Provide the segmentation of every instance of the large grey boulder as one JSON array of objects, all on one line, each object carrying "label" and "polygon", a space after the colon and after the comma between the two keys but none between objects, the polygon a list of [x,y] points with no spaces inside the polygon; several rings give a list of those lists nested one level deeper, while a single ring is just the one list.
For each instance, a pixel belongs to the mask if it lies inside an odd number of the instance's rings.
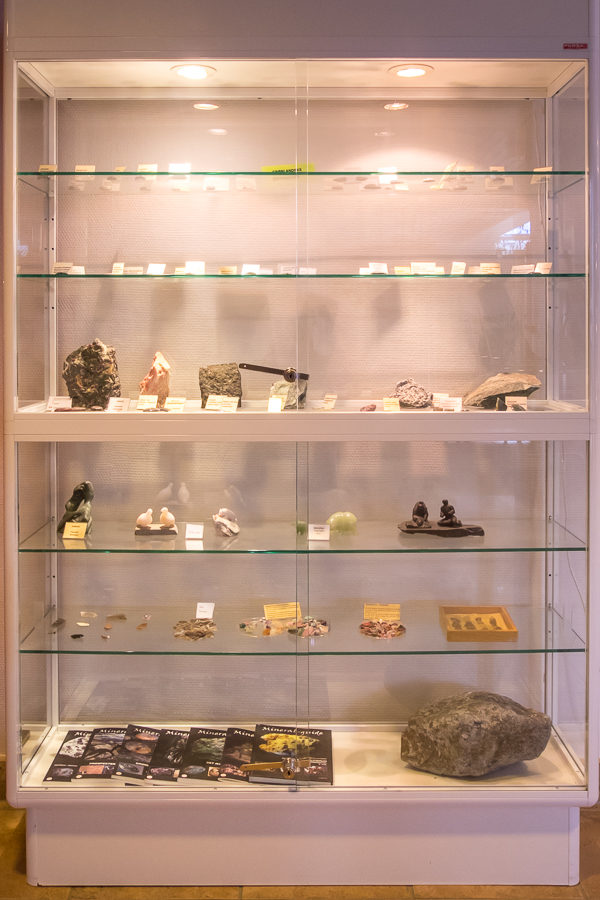
[{"label": "large grey boulder", "polygon": [[98,339],[94,339],[91,343],[81,346],[68,355],[63,365],[63,376],[74,407],[90,408],[95,406],[106,408],[110,397],[118,397],[122,394],[115,350]]},{"label": "large grey boulder", "polygon": [[463,396],[463,405],[487,408],[495,408],[497,400],[506,396],[528,396],[541,385],[541,381],[533,374],[518,373],[499,373],[487,379],[479,387]]},{"label": "large grey boulder", "polygon": [[534,759],[542,754],[550,737],[551,721],[547,715],[522,706],[508,697],[483,691],[473,691],[439,700],[425,706],[410,719],[402,737],[401,758],[415,768],[444,776],[479,776],[520,761]]}]

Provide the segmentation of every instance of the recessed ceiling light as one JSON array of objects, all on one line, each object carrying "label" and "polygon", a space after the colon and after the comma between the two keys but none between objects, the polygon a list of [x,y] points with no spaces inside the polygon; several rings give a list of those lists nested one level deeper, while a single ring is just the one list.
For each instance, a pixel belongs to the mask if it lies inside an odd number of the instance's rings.
[{"label": "recessed ceiling light", "polygon": [[195,109],[207,111],[215,110],[219,108],[219,105],[211,103],[194,103],[193,106]]},{"label": "recessed ceiling light", "polygon": [[394,72],[399,77],[410,78],[423,76],[434,70],[432,66],[419,63],[404,64],[399,66],[393,66],[389,71]]},{"label": "recessed ceiling light", "polygon": [[388,103],[384,105],[384,109],[393,111],[402,110],[408,108],[408,104],[403,102],[393,101],[395,102]]},{"label": "recessed ceiling light", "polygon": [[197,64],[183,64],[171,67],[171,70],[181,77],[193,80],[202,80],[206,78],[211,74],[216,71],[213,67]]},{"label": "recessed ceiling light", "polygon": [[215,135],[222,136],[227,134],[228,133],[226,129],[218,128],[211,128],[213,129],[209,129],[209,133],[213,135]]}]

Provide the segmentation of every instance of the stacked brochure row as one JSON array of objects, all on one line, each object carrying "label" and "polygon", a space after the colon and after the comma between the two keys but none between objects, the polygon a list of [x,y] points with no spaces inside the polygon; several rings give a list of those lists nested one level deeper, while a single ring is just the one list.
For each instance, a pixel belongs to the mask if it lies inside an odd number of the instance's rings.
[{"label": "stacked brochure row", "polygon": [[[155,728],[130,724],[122,727],[107,727],[90,730],[69,730],[45,777],[43,782],[68,783],[97,779],[118,779],[135,783],[183,783],[194,780],[214,782],[232,781],[258,783],[287,784],[291,778],[296,782],[333,784],[332,745],[331,731],[324,729],[258,725],[253,729],[231,727],[224,729],[193,727],[189,729]],[[249,766],[261,765],[259,770],[245,769]]]}]

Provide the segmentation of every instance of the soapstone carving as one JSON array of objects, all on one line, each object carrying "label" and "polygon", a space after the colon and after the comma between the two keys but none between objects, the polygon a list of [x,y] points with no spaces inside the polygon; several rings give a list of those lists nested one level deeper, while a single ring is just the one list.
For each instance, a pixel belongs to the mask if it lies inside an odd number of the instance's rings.
[{"label": "soapstone carving", "polygon": [[235,513],[226,508],[221,508],[218,512],[212,516],[217,532],[224,536],[234,536],[239,534],[240,528]]},{"label": "soapstone carving", "polygon": [[162,409],[169,394],[170,380],[170,372],[171,366],[160,351],[156,351],[152,364],[147,374],[140,383],[139,388],[141,394],[150,395],[157,395],[157,407]]},{"label": "soapstone carving", "polygon": [[331,515],[327,520],[327,524],[329,525],[332,532],[343,533],[352,533],[356,532],[357,522],[357,517],[352,513],[347,511],[345,512],[337,512]]},{"label": "soapstone carving", "polygon": [[399,398],[400,406],[408,408],[424,408],[432,405],[432,394],[428,392],[425,388],[417,384],[414,380],[409,378],[398,381],[392,396]]},{"label": "soapstone carving", "polygon": [[406,730],[402,736],[401,758],[415,768],[443,776],[477,777],[518,762],[535,759],[543,753],[550,737],[551,721],[546,714],[522,706],[508,697],[484,691],[471,691],[428,704],[409,719]]},{"label": "soapstone carving", "polygon": [[411,520],[400,523],[397,527],[405,534],[423,534],[448,537],[483,536],[485,532],[480,525],[464,525],[456,516],[454,507],[445,498],[442,502],[440,513],[441,517],[436,526],[428,522],[428,511],[424,501],[417,501],[414,506]]},{"label": "soapstone carving", "polygon": [[94,489],[92,483],[88,481],[84,481],[75,486],[71,496],[65,504],[65,511],[57,527],[57,532],[62,533],[67,522],[83,522],[87,523],[86,533],[90,532],[92,524],[91,505],[94,495]]},{"label": "soapstone carving", "polygon": [[535,375],[516,373],[499,373],[489,378],[474,390],[464,395],[463,400],[463,406],[472,406],[490,409],[496,408],[498,399],[503,402],[505,397],[514,395],[527,397],[534,391],[540,387],[541,382]]},{"label": "soapstone carving", "polygon": [[139,528],[144,529],[149,529],[152,524],[153,520],[153,510],[149,507],[146,512],[139,515],[136,520],[136,524]]},{"label": "soapstone carving", "polygon": [[199,383],[203,409],[210,394],[225,396],[236,396],[240,399],[237,406],[241,406],[242,388],[240,372],[237,363],[227,363],[206,366],[199,369]]},{"label": "soapstone carving", "polygon": [[169,511],[167,507],[163,507],[161,510],[160,521],[161,526],[165,529],[172,529],[175,524],[175,516]]},{"label": "soapstone carving", "polygon": [[68,355],[63,365],[63,376],[74,407],[90,408],[95,407],[107,408],[109,397],[121,397],[121,388],[116,358],[116,350],[112,347],[108,346],[97,338],[90,343],[81,346]]}]

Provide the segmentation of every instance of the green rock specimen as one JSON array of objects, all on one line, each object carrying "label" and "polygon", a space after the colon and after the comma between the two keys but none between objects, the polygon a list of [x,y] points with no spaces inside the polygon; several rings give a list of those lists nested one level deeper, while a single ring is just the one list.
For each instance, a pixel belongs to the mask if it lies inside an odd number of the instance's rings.
[{"label": "green rock specimen", "polygon": [[346,511],[344,512],[337,512],[331,515],[327,520],[327,524],[329,525],[332,532],[343,533],[353,533],[356,531],[357,523],[357,517],[351,512]]},{"label": "green rock specimen", "polygon": [[121,388],[116,358],[116,350],[95,338],[90,344],[83,345],[68,355],[63,365],[63,376],[74,407],[107,407],[109,398],[121,396]]}]

